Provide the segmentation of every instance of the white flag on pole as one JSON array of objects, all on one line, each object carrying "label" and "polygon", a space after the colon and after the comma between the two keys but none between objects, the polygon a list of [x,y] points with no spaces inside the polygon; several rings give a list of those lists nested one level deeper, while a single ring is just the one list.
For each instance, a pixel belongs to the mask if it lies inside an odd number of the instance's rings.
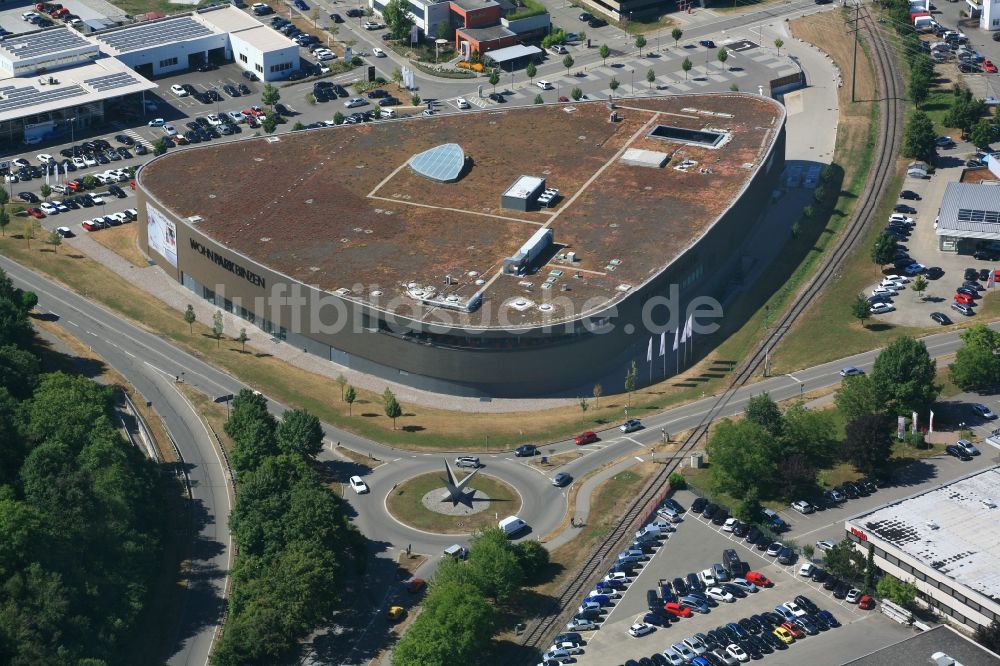
[{"label": "white flag on pole", "polygon": [[647,353],[647,362],[652,362],[653,344],[653,339],[652,335],[649,339]]},{"label": "white flag on pole", "polygon": [[680,341],[679,338],[680,332],[680,328],[675,329],[675,333],[673,345],[673,350],[676,351],[678,350]]},{"label": "white flag on pole", "polygon": [[693,338],[693,314],[690,314],[685,325],[685,337],[689,340]]},{"label": "white flag on pole", "polygon": [[666,346],[666,334],[665,330],[661,332],[660,341],[659,356],[665,356]]},{"label": "white flag on pole", "polygon": [[680,339],[680,343],[682,344],[686,343],[687,339],[687,328],[686,324],[682,327]]},{"label": "white flag on pole", "polygon": [[933,433],[935,431],[933,430],[934,412],[930,411],[929,416],[929,432]]}]

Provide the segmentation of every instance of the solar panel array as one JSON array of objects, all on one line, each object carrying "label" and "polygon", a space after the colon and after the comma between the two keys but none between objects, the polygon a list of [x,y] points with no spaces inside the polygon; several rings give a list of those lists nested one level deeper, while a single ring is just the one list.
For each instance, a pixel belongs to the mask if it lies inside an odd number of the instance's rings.
[{"label": "solar panel array", "polygon": [[77,34],[63,27],[29,34],[9,36],[0,43],[0,48],[11,56],[11,60],[20,60],[58,53],[86,46],[92,46],[92,44]]},{"label": "solar panel array", "polygon": [[436,181],[445,182],[456,180],[464,167],[465,159],[463,150],[457,143],[444,144],[412,156],[408,165],[419,174]]},{"label": "solar panel array", "polygon": [[1000,224],[1000,211],[990,211],[960,208],[958,211],[957,220],[961,222],[970,222],[994,224]]},{"label": "solar panel array", "polygon": [[215,34],[212,30],[189,17],[179,17],[174,19],[143,24],[99,35],[99,39],[120,52],[126,52],[149,47],[196,38],[208,36]]},{"label": "solar panel array", "polygon": [[111,74],[83,80],[83,82],[98,92],[129,86],[139,81],[127,72],[118,72]]},{"label": "solar panel array", "polygon": [[0,87],[0,113],[66,99],[86,94],[85,90],[76,84],[57,88],[47,88],[39,90],[29,86],[20,88],[13,86]]}]

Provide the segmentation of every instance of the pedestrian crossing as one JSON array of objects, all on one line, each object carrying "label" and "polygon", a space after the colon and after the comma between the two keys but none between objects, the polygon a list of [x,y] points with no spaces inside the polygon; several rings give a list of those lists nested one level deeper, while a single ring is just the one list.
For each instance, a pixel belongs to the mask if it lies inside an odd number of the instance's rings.
[{"label": "pedestrian crossing", "polygon": [[[717,86],[731,83],[739,87],[741,81],[750,75],[743,66],[749,61],[772,70],[771,79],[798,73],[798,69],[785,58],[768,49],[753,47],[737,52],[731,51],[729,59],[724,63],[717,62],[717,51],[693,51],[688,53],[672,50],[651,58],[646,56],[607,66],[598,64],[592,68],[570,74],[560,73],[547,75],[543,78],[554,86],[554,90],[544,91],[532,85],[522,85],[513,90],[508,90],[505,95],[507,102],[520,105],[530,104],[539,93],[548,103],[562,97],[570,97],[573,88],[581,88],[592,97],[626,97],[699,91],[707,86]],[[464,96],[468,102],[480,108],[491,108],[499,104],[472,94]],[[681,65],[686,57],[693,65],[686,75]],[[650,69],[656,74],[651,84],[645,79]],[[612,77],[618,81],[618,88],[612,92],[610,85]],[[454,105],[455,97],[448,101]]]}]

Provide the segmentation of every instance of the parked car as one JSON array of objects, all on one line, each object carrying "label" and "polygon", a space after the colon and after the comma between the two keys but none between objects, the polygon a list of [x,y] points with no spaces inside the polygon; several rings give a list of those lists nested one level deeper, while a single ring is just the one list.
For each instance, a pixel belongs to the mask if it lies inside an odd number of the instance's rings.
[{"label": "parked car", "polygon": [[960,439],[954,445],[958,447],[965,451],[965,453],[971,456],[975,456],[980,455],[980,451],[974,445],[971,441],[964,439]]},{"label": "parked car", "polygon": [[984,404],[980,403],[976,403],[972,405],[973,411],[979,416],[985,419],[992,420],[997,418],[997,416],[989,407]]},{"label": "parked car", "polygon": [[963,461],[972,461],[972,456],[967,453],[964,449],[956,445],[948,445],[945,449],[946,453]]}]

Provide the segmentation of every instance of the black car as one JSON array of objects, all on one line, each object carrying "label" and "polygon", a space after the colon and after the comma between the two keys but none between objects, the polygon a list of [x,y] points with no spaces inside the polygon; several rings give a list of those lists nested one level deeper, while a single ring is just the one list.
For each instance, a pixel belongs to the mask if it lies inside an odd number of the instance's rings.
[{"label": "black car", "polygon": [[686,580],[689,592],[700,592],[702,589],[702,585],[697,575],[693,573],[686,574]]},{"label": "black car", "polygon": [[215,89],[207,90],[203,93],[205,97],[211,101],[215,101],[217,102],[222,100],[222,98]]},{"label": "black car", "polygon": [[766,551],[769,547],[772,542],[771,539],[762,533],[759,536],[755,544],[756,549],[759,551]]},{"label": "black car", "polygon": [[974,259],[982,261],[995,261],[1000,260],[1000,252],[989,249],[976,249],[973,255]]},{"label": "black car", "polygon": [[123,134],[119,134],[114,137],[116,141],[126,146],[131,146],[136,142],[132,138],[127,135]]},{"label": "black car", "polygon": [[609,24],[604,20],[596,17],[588,21],[588,26],[592,28],[599,28],[607,26]]},{"label": "black car", "polygon": [[861,496],[857,488],[853,483],[849,482],[845,482],[841,487],[842,492],[850,499],[857,499]]},{"label": "black car", "polygon": [[339,84],[334,84],[333,89],[338,97],[347,97],[349,94],[345,87]]},{"label": "black car", "polygon": [[733,533],[734,535],[741,538],[745,537],[751,528],[748,524],[740,523],[734,528]]},{"label": "black car", "polygon": [[759,632],[760,630],[756,623],[749,618],[741,618],[737,623],[740,627],[744,629],[748,634],[752,635]]},{"label": "black car", "polygon": [[760,532],[758,528],[754,526],[751,526],[748,532],[745,536],[745,541],[751,544],[756,543],[756,542],[760,535]]},{"label": "black car", "polygon": [[816,613],[819,609],[809,598],[802,595],[799,595],[794,598],[795,603],[802,607],[809,613]]},{"label": "black car", "polygon": [[972,456],[965,452],[965,450],[955,445],[948,445],[945,450],[948,454],[957,458],[963,461],[972,461]]},{"label": "black car", "polygon": [[978,275],[978,279],[981,281],[988,281],[990,274],[990,270],[985,268],[979,270]]},{"label": "black car", "polygon": [[712,519],[712,524],[722,526],[730,516],[728,510],[724,508],[720,508],[714,515]]},{"label": "black car", "polygon": [[861,486],[870,494],[877,492],[878,487],[876,483],[872,480],[867,478],[856,482]]},{"label": "black car", "polygon": [[925,277],[931,280],[936,280],[944,275],[944,271],[939,267],[929,267],[925,272]]},{"label": "black car", "polygon": [[595,17],[591,14],[586,12],[582,12],[584,13],[579,14],[578,19],[583,22],[588,22],[594,18]]},{"label": "black car", "polygon": [[688,593],[688,589],[683,578],[677,577],[671,581],[674,590],[678,596],[684,596]]},{"label": "black car", "polygon": [[258,81],[259,77],[253,72],[244,70],[242,73],[243,77],[250,81]]},{"label": "black car", "polygon": [[828,572],[824,568],[816,567],[813,571],[811,575],[812,580],[817,583],[821,583],[829,576]]},{"label": "black car", "polygon": [[108,188],[109,193],[113,194],[117,198],[126,198],[126,194],[122,188],[117,185],[110,185]]},{"label": "black car", "polygon": [[209,62],[205,62],[198,66],[197,70],[200,72],[206,72],[213,71],[219,67],[213,63]]},{"label": "black car", "polygon": [[747,592],[740,587],[728,582],[719,583],[719,587],[730,593],[737,598],[741,599],[747,597]]},{"label": "black car", "polygon": [[908,200],[921,200],[922,197],[917,193],[913,191],[909,190],[903,190],[899,195],[901,199]]},{"label": "black car", "polygon": [[662,504],[681,514],[685,512],[685,509],[675,499],[671,498],[666,498]]},{"label": "black car", "polygon": [[716,44],[713,40],[709,40],[699,40],[699,44],[704,47],[710,49],[716,48]]},{"label": "black car", "polygon": [[833,596],[838,599],[843,599],[846,597],[848,590],[847,586],[840,582],[833,590]]},{"label": "black car", "polygon": [[698,497],[692,502],[691,511],[699,514],[703,511],[708,502],[704,497]]},{"label": "black car", "polygon": [[709,503],[705,505],[701,513],[703,517],[707,518],[711,518],[714,514],[719,508],[715,503]]},{"label": "black car", "polygon": [[241,95],[250,95],[252,91],[246,84],[240,83],[237,87]]},{"label": "black car", "polygon": [[537,447],[534,445],[527,444],[519,447],[515,450],[515,457],[531,457],[537,454]]},{"label": "black car", "polygon": [[643,616],[642,622],[659,627],[666,627],[670,625],[670,622],[668,618],[658,612],[650,611]]},{"label": "black car", "polygon": [[230,84],[223,85],[223,90],[231,97],[239,97],[241,94],[238,89],[234,86]]},{"label": "black car", "polygon": [[366,97],[370,99],[379,99],[384,98],[389,96],[389,94],[386,90],[382,89],[374,89],[366,93]]},{"label": "black car", "polygon": [[504,103],[506,102],[505,98],[501,94],[493,92],[488,95],[489,99],[497,103]]},{"label": "black car", "polygon": [[780,625],[786,620],[776,613],[772,611],[768,611],[761,614],[771,625],[775,627]]},{"label": "black car", "polygon": [[293,81],[304,79],[307,75],[305,71],[301,70],[296,70],[291,72],[288,76],[288,80]]},{"label": "black car", "polygon": [[18,192],[18,198],[23,201],[30,203],[37,203],[41,200],[32,192]]},{"label": "black car", "polygon": [[335,13],[330,13],[329,17],[333,22],[338,24],[344,22],[344,20],[339,14]]},{"label": "black car", "polygon": [[893,209],[895,213],[911,214],[915,214],[917,213],[916,209],[908,205],[904,204],[896,204]]},{"label": "black car", "polygon": [[287,107],[280,103],[274,104],[274,109],[276,113],[283,116],[287,116],[291,115],[291,111]]},{"label": "black car", "polygon": [[345,11],[346,16],[354,18],[362,16],[364,12],[361,8],[350,8]]},{"label": "black car", "polygon": [[965,268],[963,275],[963,279],[967,281],[978,280],[979,273],[978,269],[974,268]]}]

